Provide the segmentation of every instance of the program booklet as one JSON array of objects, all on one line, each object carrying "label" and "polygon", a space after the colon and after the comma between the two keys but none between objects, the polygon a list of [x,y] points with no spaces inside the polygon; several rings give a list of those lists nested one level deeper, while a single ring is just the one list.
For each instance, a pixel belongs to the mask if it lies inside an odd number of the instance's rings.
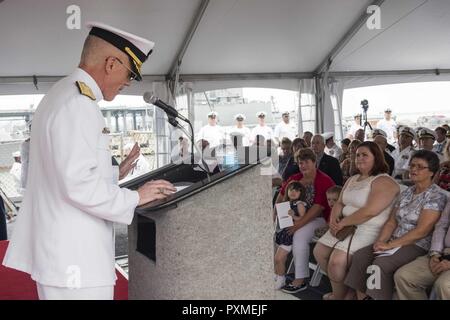
[{"label": "program booklet", "polygon": [[280,229],[283,229],[294,225],[292,217],[288,214],[288,212],[291,208],[290,209],[290,204],[287,200],[287,202],[284,202],[276,204],[277,215]]}]

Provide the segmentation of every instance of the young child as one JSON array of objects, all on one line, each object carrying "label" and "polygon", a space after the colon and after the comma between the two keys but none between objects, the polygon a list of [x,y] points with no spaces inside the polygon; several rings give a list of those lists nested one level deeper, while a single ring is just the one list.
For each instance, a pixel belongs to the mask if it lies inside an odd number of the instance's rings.
[{"label": "young child", "polygon": [[[292,249],[293,235],[288,235],[288,228],[285,228],[278,231],[275,236],[275,241],[278,246],[274,259],[275,279],[275,289],[281,289],[285,284],[285,275],[286,269],[285,265],[289,253]],[[305,187],[299,181],[291,181],[286,189],[284,200],[290,202],[290,209],[288,213],[293,219],[295,222],[305,216],[307,203],[305,203],[306,193]]]},{"label": "young child", "polygon": [[326,193],[327,201],[330,208],[331,210],[337,201],[339,198],[342,188],[341,186],[334,186],[330,188],[326,191]]},{"label": "young child", "polygon": [[[343,187],[339,186],[334,186],[330,188],[326,191],[326,193],[327,201],[330,208],[331,209],[332,209],[334,205],[338,200]],[[321,237],[328,231],[329,228],[330,227],[327,226],[316,229],[314,233],[316,238],[320,238]]]}]

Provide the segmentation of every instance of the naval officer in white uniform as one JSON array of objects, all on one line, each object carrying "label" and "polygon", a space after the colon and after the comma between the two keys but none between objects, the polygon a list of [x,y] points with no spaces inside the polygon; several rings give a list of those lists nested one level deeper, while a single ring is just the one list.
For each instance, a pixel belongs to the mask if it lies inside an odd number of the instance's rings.
[{"label": "naval officer in white uniform", "polygon": [[79,66],[73,73],[59,81],[51,88],[38,107],[33,119],[27,189],[8,250],[3,261],[4,265],[30,274],[37,283],[39,299],[112,299],[116,280],[115,269],[114,239],[113,222],[130,224],[133,218],[135,207],[154,200],[164,198],[175,190],[170,183],[162,180],[149,182],[135,191],[117,187],[117,179],[127,174],[133,166],[132,162],[139,154],[137,145],[132,152],[134,156],[118,168],[113,169],[109,147],[109,132],[97,103],[103,99],[109,102],[134,79],[141,80],[141,66],[153,49],[154,43],[131,34],[100,23],[87,24],[91,31],[85,42]]}]

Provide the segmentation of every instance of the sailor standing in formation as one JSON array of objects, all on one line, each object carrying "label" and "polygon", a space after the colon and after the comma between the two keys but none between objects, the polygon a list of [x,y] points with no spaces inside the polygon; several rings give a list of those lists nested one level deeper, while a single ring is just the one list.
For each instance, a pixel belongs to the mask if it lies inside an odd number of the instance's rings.
[{"label": "sailor standing in formation", "polygon": [[168,181],[150,181],[135,191],[117,187],[117,181],[131,170],[139,153],[139,148],[136,144],[126,161],[122,162],[119,168],[113,169],[109,147],[109,131],[98,105],[101,100],[110,101],[133,80],[141,80],[141,66],[153,49],[154,43],[118,29],[99,23],[88,24],[91,30],[84,45],[79,66],[72,74],[59,81],[51,88],[38,107],[33,119],[27,189],[13,235],[3,263],[4,265],[30,274],[37,283],[39,299],[112,299],[116,279],[115,270],[114,237],[113,222],[130,224],[133,218],[135,207],[157,199],[163,199],[176,190]]}]

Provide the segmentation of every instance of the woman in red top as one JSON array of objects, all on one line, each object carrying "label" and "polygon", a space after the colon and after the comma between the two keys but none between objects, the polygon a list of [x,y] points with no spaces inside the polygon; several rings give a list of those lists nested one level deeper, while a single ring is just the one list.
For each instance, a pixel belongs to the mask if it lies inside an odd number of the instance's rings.
[{"label": "woman in red top", "polygon": [[286,186],[292,181],[299,181],[305,186],[307,197],[306,201],[307,205],[307,213],[300,219],[294,222],[294,226],[290,227],[289,233],[293,235],[293,245],[292,250],[295,266],[295,278],[292,283],[283,287],[283,291],[289,293],[295,293],[306,289],[307,285],[304,279],[309,277],[309,259],[310,255],[309,244],[314,235],[315,229],[326,226],[330,213],[330,209],[327,202],[326,191],[335,184],[330,177],[316,168],[316,157],[314,153],[311,149],[301,149],[295,155],[296,162],[299,167],[300,173],[292,175],[283,185],[276,202],[281,203],[284,196]]}]

